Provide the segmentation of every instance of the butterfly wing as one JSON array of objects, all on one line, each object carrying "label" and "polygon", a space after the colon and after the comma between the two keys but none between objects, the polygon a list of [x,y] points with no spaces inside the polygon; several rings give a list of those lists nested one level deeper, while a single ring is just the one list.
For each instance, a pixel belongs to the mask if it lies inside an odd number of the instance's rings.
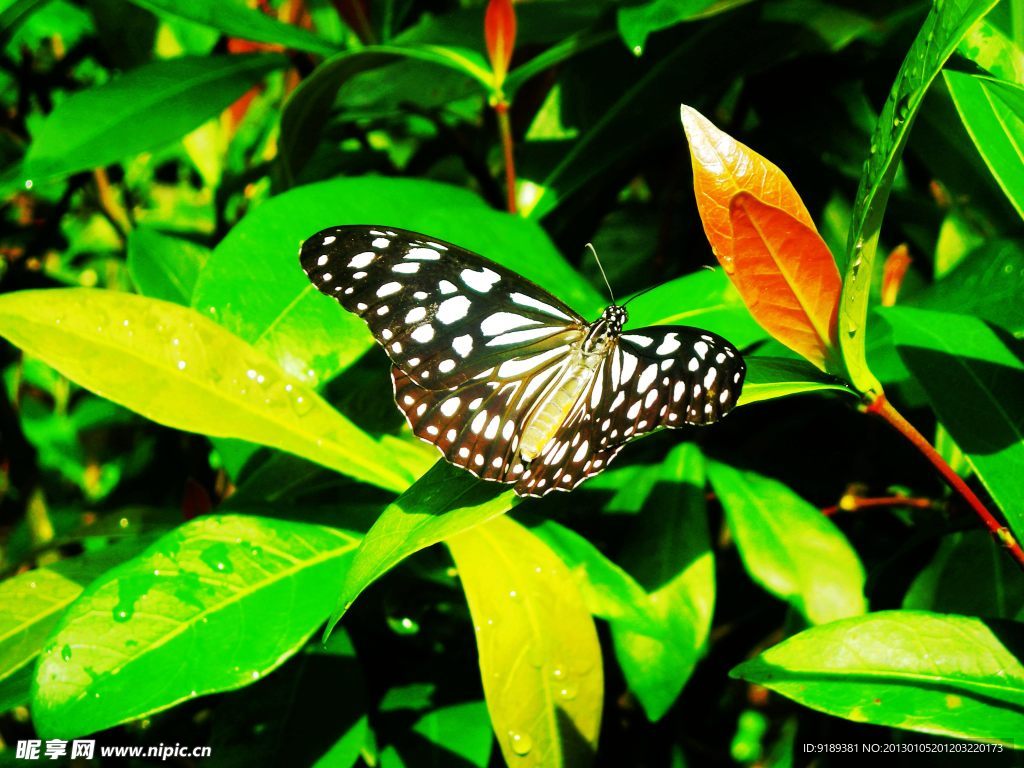
[{"label": "butterfly wing", "polygon": [[525,495],[542,495],[552,489],[570,490],[587,478],[602,471],[629,439],[662,427],[708,424],[723,418],[738,401],[746,369],[739,351],[726,340],[705,330],[683,326],[656,326],[622,334],[568,414],[562,426],[531,467],[531,473],[515,489]]},{"label": "butterfly wing", "polygon": [[328,228],[305,240],[300,252],[300,263],[315,287],[364,319],[393,362],[418,386],[433,389],[455,388],[516,356],[529,357],[561,348],[565,343],[564,333],[571,328],[582,333],[587,323],[570,308],[525,278],[480,256],[452,244],[397,228],[359,225]]}]

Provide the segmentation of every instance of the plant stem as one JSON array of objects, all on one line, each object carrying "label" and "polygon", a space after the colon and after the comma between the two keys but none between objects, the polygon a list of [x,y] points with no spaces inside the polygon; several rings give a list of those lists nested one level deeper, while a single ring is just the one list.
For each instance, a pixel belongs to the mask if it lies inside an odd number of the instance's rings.
[{"label": "plant stem", "polygon": [[503,98],[499,98],[494,106],[497,117],[501,139],[504,159],[506,186],[507,208],[508,212],[513,214],[517,212],[515,187],[516,183],[513,149],[513,141],[508,110],[509,105]]},{"label": "plant stem", "polygon": [[862,509],[882,507],[905,507],[919,509],[927,509],[936,505],[932,499],[901,496],[877,497],[869,498],[852,495],[845,495],[839,504],[823,508],[821,513],[828,517],[841,512],[854,512]]},{"label": "plant stem", "polygon": [[920,432],[895,409],[883,393],[874,398],[866,407],[865,411],[878,415],[916,447],[940,473],[953,490],[959,494],[981,519],[986,527],[1008,551],[1022,569],[1024,569],[1024,553],[1010,529],[1000,523]]}]

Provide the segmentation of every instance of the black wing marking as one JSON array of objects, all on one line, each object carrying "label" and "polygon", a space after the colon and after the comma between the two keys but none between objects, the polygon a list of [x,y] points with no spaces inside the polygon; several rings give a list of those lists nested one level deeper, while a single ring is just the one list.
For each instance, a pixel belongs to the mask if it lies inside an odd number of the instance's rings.
[{"label": "black wing marking", "polygon": [[566,305],[520,275],[456,245],[390,226],[332,226],[305,240],[300,252],[300,263],[315,287],[364,319],[393,362],[422,387],[444,389],[458,386],[515,356],[545,353],[563,344],[562,335],[569,327],[583,332],[587,323]]}]

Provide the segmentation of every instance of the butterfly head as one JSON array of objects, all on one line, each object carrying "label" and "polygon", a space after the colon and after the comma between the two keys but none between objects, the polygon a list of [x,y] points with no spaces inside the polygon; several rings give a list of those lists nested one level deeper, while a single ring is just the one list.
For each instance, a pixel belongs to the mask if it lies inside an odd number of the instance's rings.
[{"label": "butterfly head", "polygon": [[600,319],[605,323],[608,333],[612,335],[618,335],[628,320],[628,312],[625,307],[613,304],[605,309]]}]

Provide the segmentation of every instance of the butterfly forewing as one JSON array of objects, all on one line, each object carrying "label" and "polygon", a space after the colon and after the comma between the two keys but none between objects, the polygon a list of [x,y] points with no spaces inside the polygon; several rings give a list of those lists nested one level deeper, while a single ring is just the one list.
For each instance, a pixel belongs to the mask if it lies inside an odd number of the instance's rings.
[{"label": "butterfly forewing", "polygon": [[562,345],[561,335],[570,327],[582,331],[587,324],[575,312],[531,282],[513,272],[457,246],[401,229],[363,226],[340,226],[323,230],[303,243],[299,261],[314,286],[363,318],[395,364],[417,384],[431,388],[455,387],[509,360],[510,354],[523,355],[544,354]]}]

